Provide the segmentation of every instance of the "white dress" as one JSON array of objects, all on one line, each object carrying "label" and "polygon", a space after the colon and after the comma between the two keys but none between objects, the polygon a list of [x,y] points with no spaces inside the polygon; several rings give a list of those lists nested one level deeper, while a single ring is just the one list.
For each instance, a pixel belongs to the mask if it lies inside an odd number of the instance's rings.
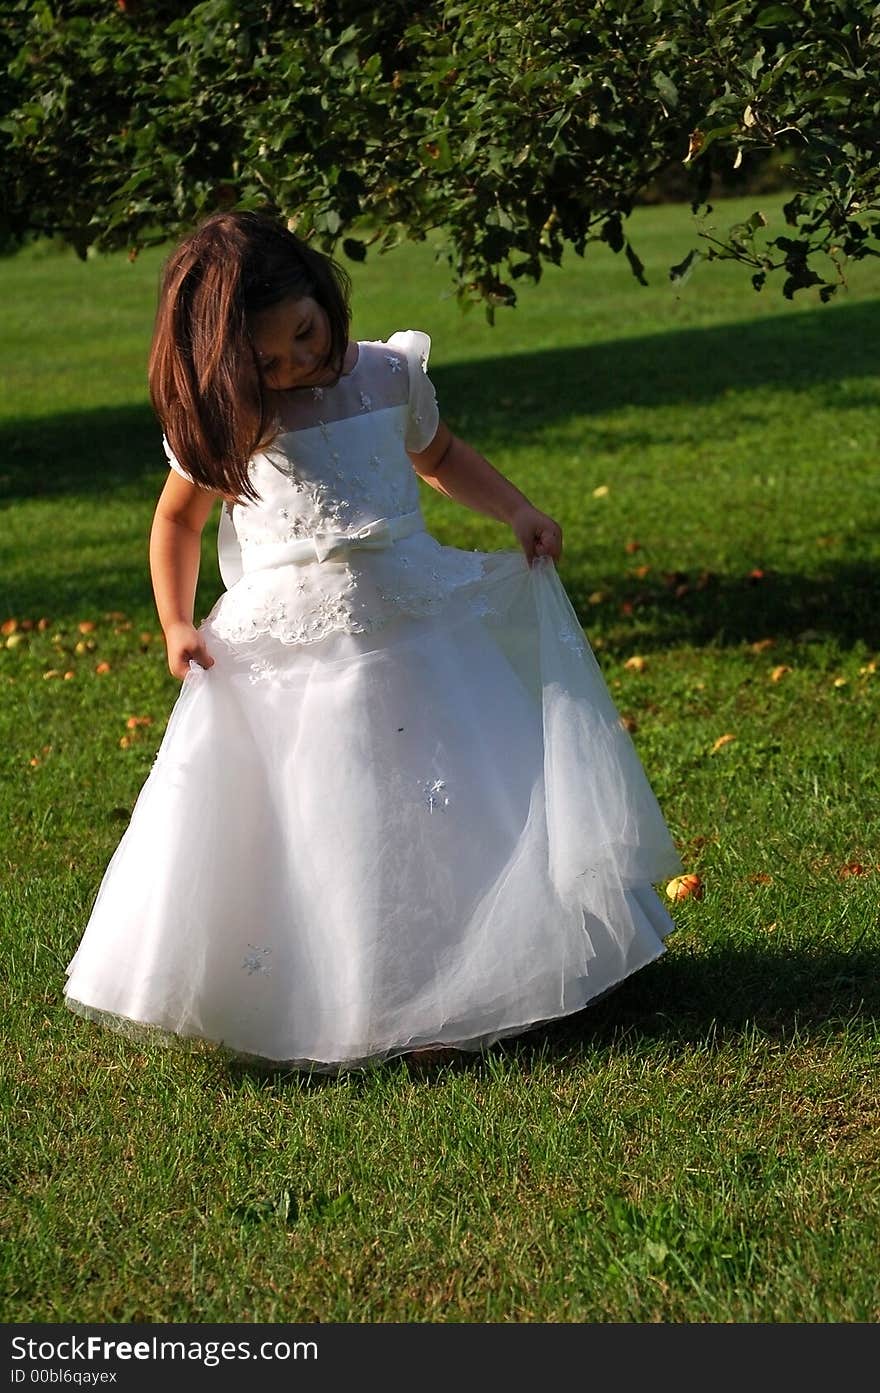
[{"label": "white dress", "polygon": [[300,390],[283,397],[279,437],[248,466],[261,502],[224,505],[218,542],[224,591],[201,626],[213,667],[189,666],[156,759],[104,875],[81,943],[67,970],[66,1002],[73,1010],[130,1033],[171,1041],[208,1041],[249,1059],[326,1070],[358,1065],[435,1043],[475,1049],[546,1020],[573,1013],[661,953],[672,922],[652,885],[682,870],[669,831],[551,560],[529,564],[520,550],[483,553],[442,546],[423,528],[417,479],[405,449],[425,449],[437,429],[437,405],[427,373],[428,336],[407,330],[383,342],[361,342],[355,367],[332,388]]}]

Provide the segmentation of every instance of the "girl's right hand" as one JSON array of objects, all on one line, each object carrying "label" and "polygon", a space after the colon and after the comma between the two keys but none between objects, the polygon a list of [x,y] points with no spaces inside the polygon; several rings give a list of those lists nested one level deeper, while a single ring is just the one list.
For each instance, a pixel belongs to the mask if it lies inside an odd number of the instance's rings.
[{"label": "girl's right hand", "polygon": [[165,633],[166,649],[169,669],[173,676],[182,679],[189,675],[189,660],[194,660],[206,669],[214,665],[214,659],[208,654],[202,633],[190,624],[180,622],[170,626]]}]

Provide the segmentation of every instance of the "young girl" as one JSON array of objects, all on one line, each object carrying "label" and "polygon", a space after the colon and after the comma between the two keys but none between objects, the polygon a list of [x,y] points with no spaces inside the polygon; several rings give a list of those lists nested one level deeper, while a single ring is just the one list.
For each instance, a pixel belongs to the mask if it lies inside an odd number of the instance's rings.
[{"label": "young girl", "polygon": [[[651,885],[682,870],[665,823],[554,567],[562,548],[560,527],[442,423],[426,368],[431,340],[417,331],[396,332],[383,343],[349,340],[348,279],[340,268],[264,215],[230,212],[208,218],[166,264],[150,364],[151,391],[172,469],[156,509],[150,544],[151,574],[171,672],[184,680],[159,751],[100,887],[83,939],[68,969],[67,1005],[119,1029],[219,1044],[238,1057],[330,1071],[434,1046],[469,1050],[576,1011],[661,953],[672,922]],[[442,546],[424,529],[417,477],[454,500],[509,524],[520,549],[486,554]],[[217,545],[225,590],[199,628],[192,621],[202,530],[218,498],[224,499]]]}]

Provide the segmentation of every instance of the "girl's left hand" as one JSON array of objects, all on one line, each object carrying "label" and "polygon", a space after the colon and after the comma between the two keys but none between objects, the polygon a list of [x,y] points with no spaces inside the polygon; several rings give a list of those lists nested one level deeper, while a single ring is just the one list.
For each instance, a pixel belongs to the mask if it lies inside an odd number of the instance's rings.
[{"label": "girl's left hand", "polygon": [[521,546],[530,565],[539,557],[548,556],[556,562],[560,559],[562,552],[562,529],[553,519],[528,504],[520,508],[511,519],[510,525]]}]

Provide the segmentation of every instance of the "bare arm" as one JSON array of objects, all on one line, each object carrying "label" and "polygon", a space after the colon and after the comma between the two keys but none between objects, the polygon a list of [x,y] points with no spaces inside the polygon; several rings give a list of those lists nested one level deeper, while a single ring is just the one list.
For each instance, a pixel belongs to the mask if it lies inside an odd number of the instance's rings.
[{"label": "bare arm", "polygon": [[156,507],[150,537],[149,553],[151,577],[159,620],[165,637],[169,670],[180,679],[188,675],[190,658],[207,667],[213,666],[213,660],[207,652],[203,638],[193,625],[193,612],[200,561],[202,532],[220,494],[194,485],[172,472],[169,476]]},{"label": "bare arm", "polygon": [[530,563],[538,556],[547,555],[558,561],[562,551],[562,531],[554,520],[541,512],[503,475],[472,447],[451,433],[442,421],[432,442],[425,451],[409,455],[418,474],[433,488],[455,501],[510,525]]}]

